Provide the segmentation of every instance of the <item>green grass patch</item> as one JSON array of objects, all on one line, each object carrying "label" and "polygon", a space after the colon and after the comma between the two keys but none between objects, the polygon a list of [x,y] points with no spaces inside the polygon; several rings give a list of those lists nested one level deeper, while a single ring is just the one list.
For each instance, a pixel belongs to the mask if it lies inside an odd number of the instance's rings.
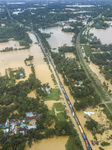
[{"label": "green grass patch", "polygon": [[43,96],[43,100],[46,100],[44,101],[49,100],[57,100],[58,101],[60,97],[60,90],[58,89],[51,89],[51,93],[44,97]]},{"label": "green grass patch", "polygon": [[90,56],[92,53],[91,47],[89,45],[85,45],[83,46],[86,54],[86,56]]},{"label": "green grass patch", "polygon": [[61,104],[63,103],[54,103],[54,107],[56,108],[56,111],[64,111],[65,109],[63,105]]},{"label": "green grass patch", "polygon": [[80,139],[75,136],[70,136],[65,146],[66,148],[66,150],[82,150],[81,144],[79,140]]},{"label": "green grass patch", "polygon": [[61,121],[66,121],[68,117],[67,116],[65,112],[60,112],[62,113],[58,113],[57,116],[60,122]]},{"label": "green grass patch", "polygon": [[55,115],[55,111],[54,107],[55,109],[54,104],[51,110],[49,110],[49,114],[54,115]]}]

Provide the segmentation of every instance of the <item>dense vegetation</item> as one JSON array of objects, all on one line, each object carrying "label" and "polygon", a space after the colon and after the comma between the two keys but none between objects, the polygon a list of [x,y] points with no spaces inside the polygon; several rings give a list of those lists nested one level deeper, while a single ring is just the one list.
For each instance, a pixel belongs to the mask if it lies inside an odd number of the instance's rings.
[{"label": "dense vegetation", "polygon": [[58,48],[58,51],[61,53],[74,52],[72,53],[76,54],[76,50],[74,46],[68,46],[64,45],[64,46]]},{"label": "dense vegetation", "polygon": [[97,133],[102,135],[104,131],[104,129],[103,125],[101,125],[96,121],[90,117],[89,117],[86,122],[85,125],[86,128],[91,131],[91,132],[95,137],[96,133]]},{"label": "dense vegetation", "polygon": [[[9,25],[4,27],[0,28],[0,42],[6,42],[11,38],[15,38],[13,39],[19,41],[20,45],[21,46],[25,46],[25,50],[26,49],[30,48],[30,45],[28,44],[32,43],[32,42],[27,33],[25,32],[27,31],[24,27],[20,27],[18,24],[14,23],[9,23]],[[7,49],[3,51],[9,51],[9,49],[7,50]]]},{"label": "dense vegetation", "polygon": [[[56,68],[58,71],[58,72],[62,74],[64,82],[69,88],[69,89],[75,100],[74,107],[78,110],[86,108],[88,105],[91,106],[95,106],[100,102],[100,98],[99,97],[96,93],[90,81],[87,77],[82,67],[80,66],[79,65],[75,59],[72,60],[72,59],[65,58],[65,56],[60,54],[54,53],[52,53],[52,57],[56,66]],[[66,47],[65,50],[66,52]],[[75,49],[74,50],[75,52]]]},{"label": "dense vegetation", "polygon": [[98,18],[94,20],[94,22],[91,27],[95,27],[97,29],[105,29],[109,27],[109,25],[108,24],[103,21],[105,21],[104,17],[100,17],[102,18]]},{"label": "dense vegetation", "polygon": [[107,142],[102,142],[101,145],[104,146],[109,146],[111,144]]},{"label": "dense vegetation", "polygon": [[[37,129],[32,129],[27,131],[29,132],[24,136],[20,133],[12,135],[3,133],[2,128],[0,130],[0,145],[2,146],[2,150],[11,150],[15,149],[15,146],[20,150],[24,149],[26,141],[28,141],[29,146],[31,146],[32,141],[44,139],[42,138],[48,138],[54,135],[61,136],[69,135],[73,136],[78,139],[75,143],[80,149],[81,150],[83,149],[75,129],[73,127],[72,123],[69,122],[65,120],[58,121],[58,119],[56,116],[49,112],[47,107],[41,99],[41,97],[43,97],[49,99],[47,92],[42,90],[42,88],[49,87],[49,85],[48,84],[44,84],[42,85],[40,81],[36,78],[35,74],[35,70],[32,64],[31,67],[32,72],[29,77],[28,80],[18,82],[18,84],[15,84],[15,79],[19,79],[22,77],[18,75],[21,73],[22,75],[23,73],[22,78],[26,77],[25,76],[25,73],[23,68],[19,68],[18,70],[14,70],[10,68],[6,70],[6,75],[0,77],[0,87],[1,91],[0,94],[0,124],[4,124],[5,123],[7,118],[12,119],[21,120],[25,118],[26,117],[25,113],[28,112],[36,112],[37,114],[41,114],[41,115],[40,119],[36,121],[37,127]],[[36,98],[32,98],[27,96],[30,92],[35,90],[36,92]],[[54,104],[56,105],[55,107],[61,110],[64,110],[63,104],[59,103]],[[55,127],[51,129],[47,128],[55,121]],[[52,92],[51,94],[52,98],[53,98]],[[59,96],[59,91],[58,94]]]},{"label": "dense vegetation", "polygon": [[[76,136],[70,136],[65,146],[66,148],[66,150],[70,150],[68,149],[73,150],[80,150],[81,149],[81,145],[79,143],[78,144],[79,140]],[[76,143],[73,141],[77,141]]]},{"label": "dense vegetation", "polygon": [[[17,84],[15,84],[15,79],[19,79],[22,77],[18,75],[20,74],[18,73],[23,73],[22,79],[23,77],[24,79],[24,70],[20,68],[18,71],[14,71],[10,69],[5,73],[7,73],[6,76],[0,77],[1,84],[0,89],[1,87],[0,99],[0,103],[1,107],[0,111],[1,111],[0,119],[0,123],[4,123],[6,120],[7,117],[8,119],[10,115],[10,118],[21,119],[25,117],[25,112],[32,110],[37,112],[37,106],[43,104],[39,104],[39,96],[45,94],[41,89],[42,86],[40,81],[37,79],[35,77],[33,73],[29,76],[28,80],[22,81],[21,81]],[[26,97],[28,96],[26,95],[33,90],[36,89],[37,91],[41,91],[37,97],[36,99]],[[15,114],[13,114],[14,110],[16,110],[19,112]],[[33,67],[32,65],[32,69],[33,71]],[[7,112],[6,109],[3,108],[7,108]],[[15,74],[16,72],[16,76]],[[32,101],[32,105],[31,103]]]},{"label": "dense vegetation", "polygon": [[[86,40],[86,44],[83,46],[87,57],[89,57],[91,61],[95,64],[99,66],[100,71],[104,76],[106,80],[110,80],[111,84],[112,82],[112,74],[111,76],[112,70],[112,51],[111,53],[112,48],[112,44],[106,45],[108,44],[102,45],[104,44],[101,44],[100,40],[95,37],[96,36],[92,37],[94,36],[90,34],[88,35],[82,35],[81,38],[81,43],[84,43]],[[87,46],[87,41],[90,44],[88,45]],[[87,61],[89,60],[87,59],[86,59]],[[89,40],[90,38],[90,42]]]},{"label": "dense vegetation", "polygon": [[[70,3],[67,1],[64,3],[60,1],[51,3],[45,1],[43,5],[43,2],[39,1],[38,4],[38,5],[33,2],[28,2],[24,5],[21,5],[21,10],[19,14],[18,12],[18,15],[13,14],[13,13],[18,7],[18,5],[14,6],[15,5],[9,5],[8,9],[9,8],[11,12],[11,15],[20,22],[26,25],[30,25],[31,26],[35,24],[38,27],[46,28],[47,27],[52,27],[57,26],[59,21],[68,21],[70,17],[71,18],[76,18],[77,20],[81,20],[80,16],[82,16],[89,21],[90,21],[104,11],[104,10],[106,6],[104,3],[102,10],[101,7],[97,5],[93,2],[80,2],[85,5],[89,4],[91,5],[95,5],[95,7],[77,7],[77,5],[73,11],[72,9],[72,5],[76,5],[76,3],[75,1],[71,1],[71,3]],[[75,12],[81,12],[79,14]],[[31,10],[30,8],[35,8]],[[83,11],[87,11],[85,12],[83,12]],[[88,16],[90,17],[87,17]]]},{"label": "dense vegetation", "polygon": [[83,25],[82,20],[76,19],[79,21],[69,23],[69,26],[73,27],[71,28],[62,28],[62,31],[67,32],[71,32],[75,33],[75,37],[77,35],[84,26],[84,23]]},{"label": "dense vegetation", "polygon": [[51,51],[51,48],[49,44],[46,39],[45,35],[40,32],[37,27],[37,26],[34,25],[33,30],[34,28],[34,30],[39,36],[41,40],[43,45],[47,51]]}]

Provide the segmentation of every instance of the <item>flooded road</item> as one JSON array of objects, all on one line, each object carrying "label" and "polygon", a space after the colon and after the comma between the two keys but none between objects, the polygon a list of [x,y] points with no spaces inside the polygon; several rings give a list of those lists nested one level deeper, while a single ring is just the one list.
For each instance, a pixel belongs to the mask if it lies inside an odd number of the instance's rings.
[{"label": "flooded road", "polygon": [[49,33],[50,34],[51,32],[51,37],[49,38],[47,38],[47,40],[49,43],[52,49],[55,48],[56,48],[57,51],[58,47],[60,47],[64,45],[65,44],[68,46],[72,46],[73,45],[71,41],[74,34],[75,33],[66,33],[60,30],[63,28],[59,27],[52,27],[54,28],[41,29],[39,30],[43,33]]}]

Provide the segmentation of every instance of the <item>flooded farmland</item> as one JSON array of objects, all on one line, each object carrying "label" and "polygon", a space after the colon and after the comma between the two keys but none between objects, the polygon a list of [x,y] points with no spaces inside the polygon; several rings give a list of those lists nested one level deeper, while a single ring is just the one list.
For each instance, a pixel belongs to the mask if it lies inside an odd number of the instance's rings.
[{"label": "flooded farmland", "polygon": [[111,90],[112,90],[112,84],[109,83],[111,82],[105,79],[105,78],[100,72],[99,66],[94,64],[91,62],[90,62],[89,66],[92,71],[97,75],[97,78],[101,81],[102,85],[104,81],[107,85],[108,83],[108,89]]},{"label": "flooded farmland", "polygon": [[63,136],[65,137],[55,137],[47,139],[44,139],[40,141],[37,143],[33,143],[32,147],[30,149],[27,145],[25,149],[26,150],[66,150],[65,147],[65,145],[68,139],[68,136]]},{"label": "flooded farmland", "polygon": [[[53,89],[54,85],[54,84],[51,78],[51,73],[48,67],[48,66],[44,60],[44,56],[40,48],[35,42],[37,42],[36,37],[31,33],[29,33],[29,35],[33,42],[30,49],[29,50],[15,51],[0,53],[0,59],[1,61],[0,66],[1,70],[0,71],[3,76],[5,73],[5,69],[9,68],[7,67],[14,68],[22,67],[25,69],[26,75],[26,80],[31,72],[31,71],[30,67],[25,65],[24,60],[30,55],[34,56],[33,63],[35,68],[36,76],[42,83],[44,83],[48,82]],[[32,147],[30,149],[27,145],[25,150],[45,150],[43,149],[50,150],[55,150],[55,148],[59,150],[65,150],[65,145],[67,141],[68,137],[55,137],[53,138],[40,140],[39,143],[33,143]],[[82,125],[84,127],[85,119],[83,113],[85,112],[81,111],[79,112],[77,112],[77,114]],[[93,137],[91,133],[86,129],[84,128],[85,132],[86,132],[87,136],[90,140],[94,138]],[[73,105],[74,101],[72,96],[71,96],[67,87],[65,86],[64,86],[72,102]],[[76,56],[70,53],[65,55],[69,58],[73,58]],[[45,104],[47,104],[49,108],[51,108],[54,102],[52,101],[47,103]],[[29,97],[34,97],[34,92],[28,94]],[[10,44],[13,48],[14,44],[15,46],[15,42],[10,42]],[[95,146],[93,149],[97,150],[99,146]],[[63,41],[62,44],[60,39],[60,42],[59,40],[61,47],[63,44]],[[69,36],[69,40],[71,40],[72,36],[71,39]],[[19,46],[17,43],[16,41],[16,44]],[[64,39],[63,37],[62,41]],[[59,47],[59,46],[60,45],[56,46]],[[5,47],[6,46],[2,47],[5,48]],[[94,72],[97,73],[97,71]],[[110,148],[106,149],[109,150],[109,149]],[[92,70],[92,67],[91,68]],[[98,75],[99,77],[99,74]],[[61,76],[60,77],[61,79]],[[57,146],[54,146],[55,145]]]},{"label": "flooded farmland", "polygon": [[95,37],[96,36],[99,40],[100,38],[101,43],[104,44],[111,44],[112,42],[112,27],[110,26],[109,28],[105,29],[96,29],[94,28],[90,29],[90,33],[93,33]]},{"label": "flooded farmland", "polygon": [[[44,56],[40,48],[35,42],[37,42],[37,40],[35,36],[31,33],[29,33],[29,35],[33,42],[29,50],[21,50],[6,52],[1,52],[0,55],[0,71],[1,75],[5,75],[5,69],[10,68],[14,68],[14,69],[19,67],[23,67],[25,70],[26,76],[25,80],[26,79],[28,78],[30,73],[31,73],[31,69],[30,67],[25,65],[24,60],[30,55],[34,56],[33,63],[35,68],[36,76],[42,83],[46,83],[48,82],[53,89],[54,85],[54,84],[51,78],[51,73],[46,62],[44,60]],[[19,45],[17,41],[10,41],[7,43],[0,44],[0,49],[2,49],[9,46],[15,48],[15,43],[18,48],[19,46]]]},{"label": "flooded farmland", "polygon": [[51,37],[49,38],[47,38],[47,40],[49,43],[52,49],[55,48],[56,48],[56,52],[59,46],[60,47],[64,45],[65,44],[68,46],[72,46],[72,42],[71,41],[74,34],[75,33],[66,33],[60,30],[63,28],[59,27],[52,27],[54,28],[41,29],[39,30],[43,33],[51,33]]}]

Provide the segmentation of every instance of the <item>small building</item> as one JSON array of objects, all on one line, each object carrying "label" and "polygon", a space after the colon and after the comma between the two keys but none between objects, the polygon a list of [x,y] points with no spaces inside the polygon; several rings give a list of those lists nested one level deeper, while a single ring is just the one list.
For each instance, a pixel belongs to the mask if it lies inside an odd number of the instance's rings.
[{"label": "small building", "polygon": [[8,122],[5,123],[6,128],[10,127],[9,126]]},{"label": "small building", "polygon": [[15,119],[11,119],[10,122],[10,130],[12,133],[16,133],[17,131],[17,121]]},{"label": "small building", "polygon": [[22,133],[23,135],[27,134],[28,128],[26,127],[22,127],[18,128],[18,133]]},{"label": "small building", "polygon": [[82,85],[83,83],[83,81],[78,81],[79,85]]},{"label": "small building", "polygon": [[4,129],[3,131],[4,133],[8,133],[9,131],[9,129]]},{"label": "small building", "polygon": [[32,112],[27,112],[26,114],[26,118],[28,121],[35,120],[37,116],[37,114]]},{"label": "small building", "polygon": [[34,124],[35,125],[30,125],[28,126],[28,130],[32,129],[36,129],[36,125]]},{"label": "small building", "polygon": [[23,73],[21,73],[19,74],[20,78],[23,78],[24,74],[23,76]]},{"label": "small building", "polygon": [[45,88],[45,89],[48,94],[50,94],[50,91],[48,87]]},{"label": "small building", "polygon": [[26,126],[26,122],[25,124],[24,122],[20,124],[20,127],[25,127]]}]

